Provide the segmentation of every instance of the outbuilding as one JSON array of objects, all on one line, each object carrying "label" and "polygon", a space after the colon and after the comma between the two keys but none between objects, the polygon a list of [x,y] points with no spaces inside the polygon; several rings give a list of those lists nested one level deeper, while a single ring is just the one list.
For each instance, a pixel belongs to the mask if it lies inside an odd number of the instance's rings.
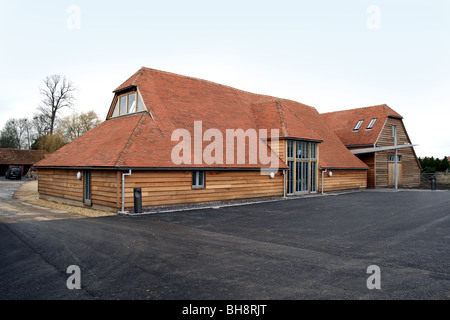
[{"label": "outbuilding", "polygon": [[141,191],[143,208],[193,203],[215,202],[268,197],[279,197],[339,190],[366,188],[369,167],[349,150],[326,124],[315,108],[293,101],[265,95],[251,93],[208,81],[143,67],[113,91],[114,95],[105,121],[79,138],[58,150],[36,165],[39,170],[39,194],[41,198],[117,211],[131,210],[133,206],[133,191],[138,187]]},{"label": "outbuilding", "polygon": [[21,167],[21,175],[26,175],[33,165],[45,157],[46,152],[42,150],[30,150],[18,149],[4,148],[0,148],[0,176],[4,176],[9,167]]},{"label": "outbuilding", "polygon": [[321,116],[346,147],[361,160],[369,166],[367,186],[375,188],[394,187],[417,187],[420,183],[420,164],[417,157],[403,121],[403,117],[387,105],[383,104],[374,106],[321,114]]}]

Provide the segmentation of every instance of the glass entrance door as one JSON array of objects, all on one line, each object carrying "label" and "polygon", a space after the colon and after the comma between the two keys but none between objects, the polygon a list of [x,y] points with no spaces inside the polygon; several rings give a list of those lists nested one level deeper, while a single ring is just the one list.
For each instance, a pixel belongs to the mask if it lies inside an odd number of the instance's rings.
[{"label": "glass entrance door", "polygon": [[89,170],[85,170],[84,173],[84,196],[84,203],[89,204],[91,204],[91,171]]}]

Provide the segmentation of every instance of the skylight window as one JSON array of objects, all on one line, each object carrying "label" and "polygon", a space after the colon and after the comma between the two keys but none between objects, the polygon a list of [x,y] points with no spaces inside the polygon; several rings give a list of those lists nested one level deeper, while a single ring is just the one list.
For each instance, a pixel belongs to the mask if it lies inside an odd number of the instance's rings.
[{"label": "skylight window", "polygon": [[137,91],[130,93],[119,96],[118,98],[111,117],[115,117],[142,111],[145,111],[146,109],[141,98],[139,93]]},{"label": "skylight window", "polygon": [[371,120],[368,126],[367,125],[367,129],[372,129],[377,119],[375,118],[371,119]]},{"label": "skylight window", "polygon": [[353,131],[358,131],[360,128],[363,122],[363,120],[359,120],[355,127],[354,127]]}]

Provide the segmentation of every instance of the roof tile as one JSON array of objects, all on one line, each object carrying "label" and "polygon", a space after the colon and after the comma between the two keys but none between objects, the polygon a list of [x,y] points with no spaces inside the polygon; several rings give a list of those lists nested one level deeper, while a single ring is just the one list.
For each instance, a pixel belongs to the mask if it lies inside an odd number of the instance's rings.
[{"label": "roof tile", "polygon": [[[366,165],[348,151],[342,143],[323,121],[316,109],[294,101],[251,93],[208,81],[143,67],[114,91],[121,90],[135,85],[139,90],[146,106],[154,118],[144,113],[109,119],[44,160],[39,162],[39,166],[80,166],[166,168],[182,167],[171,162],[171,151],[178,142],[171,140],[172,131],[180,128],[188,130],[193,137],[194,121],[202,121],[203,132],[208,129],[219,129],[225,138],[227,129],[269,129],[280,129],[280,138],[293,138],[323,141],[320,147],[320,165],[338,168],[356,168],[367,169]],[[250,164],[247,148],[245,164],[210,164],[202,163],[199,167],[226,167],[255,168],[266,167],[263,163]],[[268,148],[264,142],[259,141],[259,147]],[[279,168],[287,166],[279,159]],[[194,165],[183,165],[188,168]]]}]

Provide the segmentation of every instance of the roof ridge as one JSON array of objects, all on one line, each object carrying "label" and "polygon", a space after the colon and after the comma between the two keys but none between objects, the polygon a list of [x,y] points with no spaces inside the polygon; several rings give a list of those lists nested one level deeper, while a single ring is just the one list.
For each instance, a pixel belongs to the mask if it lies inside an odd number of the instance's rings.
[{"label": "roof ridge", "polygon": [[253,95],[261,97],[267,97],[276,100],[280,98],[278,98],[273,96],[262,94],[252,92],[241,89],[234,87],[209,80],[204,79],[196,77],[184,75],[172,72],[155,69],[142,66],[140,70],[144,69],[149,71],[151,72],[155,72],[164,74],[169,75],[181,77],[187,79],[194,80],[219,86],[237,91],[244,93]]},{"label": "roof ridge", "polygon": [[136,86],[136,83],[139,78],[142,74],[143,73],[142,68],[137,72],[137,74],[134,79],[132,83],[132,86]]},{"label": "roof ridge", "polygon": [[277,107],[280,117],[281,123],[280,123],[282,131],[282,133],[284,137],[288,137],[288,131],[286,125],[286,120],[284,114],[282,105],[280,100],[279,99],[275,101],[277,105]]},{"label": "roof ridge", "polygon": [[144,118],[145,118],[146,113],[142,113],[141,117],[133,130],[130,136],[130,137],[122,150],[119,155],[115,164],[116,167],[121,167],[123,163],[124,160],[123,157],[129,149],[130,149],[131,145],[135,139],[135,137],[139,130]]},{"label": "roof ridge", "polygon": [[[317,133],[317,131],[312,128],[306,121],[302,121],[304,120],[295,112],[289,108],[289,106],[285,104],[284,105],[282,101],[279,101],[281,107],[285,108],[299,120],[305,126],[311,131],[315,133],[316,134],[321,137],[321,135]],[[308,107],[312,109],[316,112],[318,113],[316,109],[312,107],[308,106],[306,107]],[[305,106],[307,105],[303,105]]]},{"label": "roof ridge", "polygon": [[391,108],[386,104],[378,104],[380,105],[375,105],[363,107],[354,108],[341,110],[326,112],[320,114],[330,114],[334,113],[349,112],[357,110],[373,108],[378,107],[386,107]]}]

